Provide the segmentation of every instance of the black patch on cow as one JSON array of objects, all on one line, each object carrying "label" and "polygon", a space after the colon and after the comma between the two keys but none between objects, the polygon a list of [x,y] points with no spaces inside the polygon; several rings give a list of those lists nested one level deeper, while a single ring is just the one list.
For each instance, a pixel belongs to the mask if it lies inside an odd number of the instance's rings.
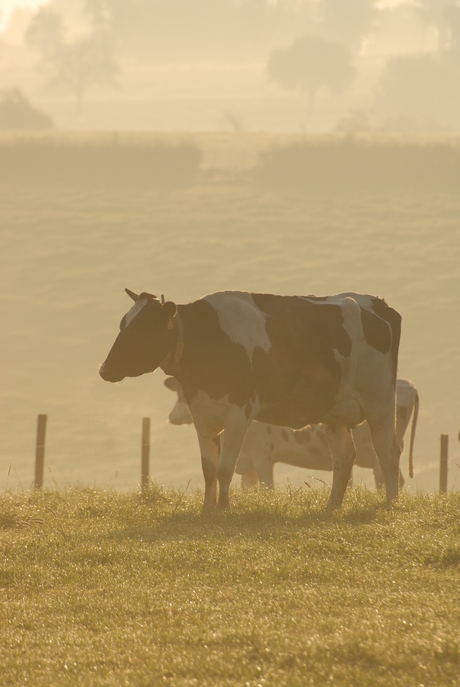
[{"label": "black patch on cow", "polygon": [[247,406],[246,404],[245,413],[246,419],[250,419],[249,418],[252,412],[252,409],[253,407],[251,402],[248,402]]},{"label": "black patch on cow", "polygon": [[267,315],[266,329],[272,348],[267,352],[256,346],[253,356],[253,375],[259,389],[262,409],[258,417],[263,422],[300,428],[307,424],[319,422],[334,404],[341,377],[341,367],[334,354],[335,349],[344,357],[350,357],[353,343],[343,325],[342,308],[337,305],[293,296],[285,297],[262,294],[252,294],[256,306]]},{"label": "black patch on cow", "polygon": [[164,385],[170,390],[174,391],[179,392],[180,388],[180,386],[177,381],[174,377],[167,377],[164,381]]},{"label": "black patch on cow", "polygon": [[391,347],[391,330],[389,324],[379,316],[361,307],[361,320],[365,339],[368,345],[380,352],[385,354],[389,352]]},{"label": "black patch on cow", "polygon": [[285,441],[288,441],[289,439],[287,431],[284,429],[282,429],[281,432],[282,439]]},{"label": "black patch on cow", "polygon": [[398,408],[398,414],[401,419],[401,420],[405,420],[406,416],[407,418],[408,408],[402,406]]},{"label": "black patch on cow", "polygon": [[317,456],[322,455],[321,450],[315,447],[312,447],[309,449],[312,454]]},{"label": "black patch on cow", "polygon": [[182,320],[184,336],[184,345],[180,368],[176,376],[182,386],[185,398],[189,406],[199,390],[205,391],[213,400],[218,400],[227,395],[229,402],[242,407],[247,405],[250,400],[254,400],[254,381],[249,358],[246,349],[240,344],[232,342],[226,333],[221,329],[216,310],[206,301],[202,299],[193,303],[178,306],[179,314]]},{"label": "black patch on cow", "polygon": [[270,425],[266,425],[268,435],[269,434],[273,433],[272,432],[272,427]]},{"label": "black patch on cow", "polygon": [[391,352],[393,363],[394,378],[396,382],[398,356],[401,332],[401,317],[399,313],[387,305],[383,299],[375,298],[372,301],[372,308],[376,314],[390,325],[391,331]]},{"label": "black patch on cow", "polygon": [[270,450],[273,451],[274,449],[274,443],[271,442],[270,445]]}]

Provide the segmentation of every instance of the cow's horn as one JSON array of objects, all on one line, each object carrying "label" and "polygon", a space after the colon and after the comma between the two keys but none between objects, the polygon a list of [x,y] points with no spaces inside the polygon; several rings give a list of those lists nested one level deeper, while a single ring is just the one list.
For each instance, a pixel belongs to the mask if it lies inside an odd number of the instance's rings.
[{"label": "cow's horn", "polygon": [[161,294],[160,301],[162,305],[165,303],[165,299],[164,294]]},{"label": "cow's horn", "polygon": [[132,291],[127,288],[125,288],[126,293],[128,294],[133,301],[137,301],[138,297],[139,296]]}]

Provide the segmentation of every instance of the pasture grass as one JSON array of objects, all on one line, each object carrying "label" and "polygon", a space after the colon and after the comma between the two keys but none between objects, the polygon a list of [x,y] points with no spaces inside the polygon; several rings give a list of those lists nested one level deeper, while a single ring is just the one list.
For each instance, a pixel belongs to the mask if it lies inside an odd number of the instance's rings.
[{"label": "pasture grass", "polygon": [[326,512],[327,490],[234,491],[230,512],[202,515],[202,496],[152,486],[146,494],[74,489],[36,493],[5,493],[0,500],[0,591],[1,597],[0,670],[3,685],[250,685],[353,685],[418,686],[459,684],[460,654],[459,568],[460,562],[460,495],[403,495],[396,506],[388,510],[383,495],[360,488],[348,492],[341,512]]}]

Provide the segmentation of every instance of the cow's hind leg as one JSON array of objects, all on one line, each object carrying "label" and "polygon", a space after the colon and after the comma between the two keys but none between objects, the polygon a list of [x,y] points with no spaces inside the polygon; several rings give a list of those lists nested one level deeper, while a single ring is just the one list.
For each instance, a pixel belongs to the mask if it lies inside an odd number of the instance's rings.
[{"label": "cow's hind leg", "polygon": [[[373,468],[374,475],[376,488],[377,490],[381,490],[385,484],[385,480],[377,455],[375,455],[375,460]],[[403,489],[405,482],[401,469],[399,469],[399,492]]]},{"label": "cow's hind leg", "polygon": [[377,490],[381,490],[384,486],[385,482],[384,476],[376,453],[375,456],[373,469],[375,484]]},{"label": "cow's hind leg", "polygon": [[352,471],[352,467],[356,457],[356,451],[351,431],[345,425],[328,425],[326,428],[326,434],[333,461],[333,481],[331,493],[328,504],[328,508],[339,508],[342,504],[344,496]]},{"label": "cow's hind leg", "polygon": [[205,493],[203,510],[211,510],[216,507],[217,489],[217,464],[220,448],[220,437],[218,436],[212,439],[208,439],[197,433],[200,447],[203,473],[205,484]]},{"label": "cow's hind leg", "polygon": [[386,487],[387,502],[389,503],[398,497],[398,486],[400,473],[399,464],[401,449],[395,434],[394,423],[391,418],[384,422],[374,422],[368,419],[375,451],[377,455],[384,478]]}]

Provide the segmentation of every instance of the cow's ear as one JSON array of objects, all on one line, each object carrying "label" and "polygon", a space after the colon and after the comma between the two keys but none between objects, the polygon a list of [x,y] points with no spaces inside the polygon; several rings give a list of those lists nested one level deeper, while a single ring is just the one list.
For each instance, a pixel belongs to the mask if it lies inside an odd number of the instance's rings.
[{"label": "cow's ear", "polygon": [[169,389],[173,391],[178,392],[179,390],[179,384],[175,378],[173,377],[167,377],[164,381],[164,385]]},{"label": "cow's ear", "polygon": [[132,300],[136,302],[139,296],[132,291],[127,288],[125,288],[126,293],[129,295]]}]

